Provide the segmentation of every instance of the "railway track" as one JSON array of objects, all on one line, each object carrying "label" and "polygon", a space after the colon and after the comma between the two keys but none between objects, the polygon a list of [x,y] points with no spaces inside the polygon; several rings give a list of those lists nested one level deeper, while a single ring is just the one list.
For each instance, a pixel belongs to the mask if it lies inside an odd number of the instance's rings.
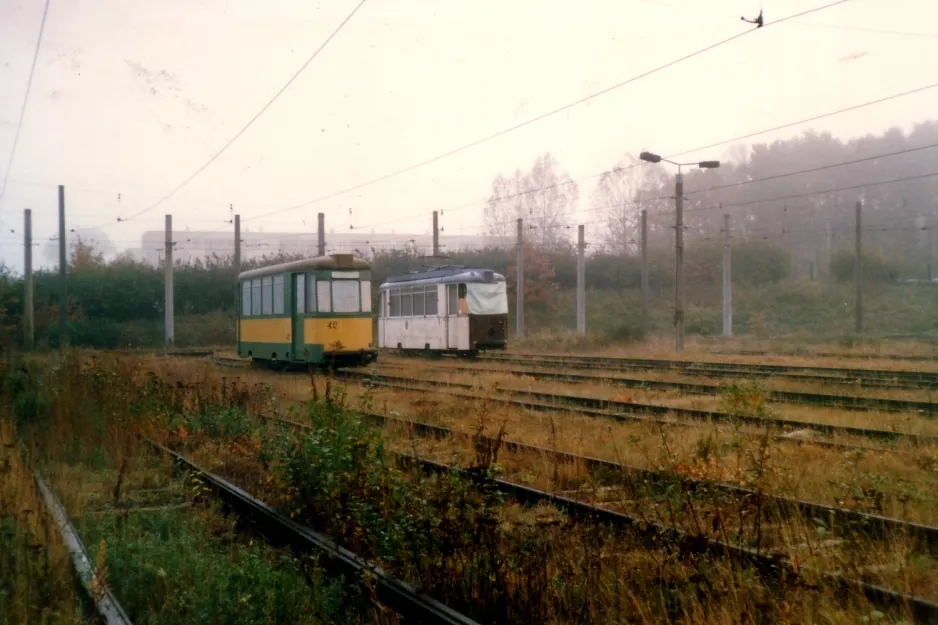
[{"label": "railway track", "polygon": [[184,456],[150,439],[142,438],[145,442],[186,470],[198,474],[220,500],[238,514],[239,518],[249,523],[272,544],[290,547],[298,553],[318,553],[324,556],[319,562],[327,571],[350,580],[361,580],[366,592],[370,590],[365,579],[369,577],[375,580],[375,597],[378,602],[392,609],[409,622],[431,625],[478,625],[475,621],[461,614],[395,578],[374,564],[366,561],[329,538],[295,522],[226,480],[204,469]]},{"label": "railway track", "polygon": [[687,375],[717,378],[762,377],[777,377],[796,381],[852,385],[873,388],[910,389],[938,389],[938,373],[928,372],[841,368],[788,365],[765,365],[637,358],[616,358],[539,354],[486,354],[477,360],[513,364],[568,368],[595,369],[610,371],[638,371],[663,370]]},{"label": "railway track", "polygon": [[[798,567],[784,554],[764,552],[713,538],[703,534],[696,534],[572,498],[536,489],[511,481],[490,478],[485,482],[520,504],[530,506],[550,504],[574,519],[586,519],[627,531],[640,538],[644,547],[651,550],[663,550],[667,553],[694,554],[725,558],[741,566],[753,567],[768,582],[812,588],[802,577],[803,567]],[[925,599],[902,593],[863,581],[847,579],[837,574],[824,572],[819,575],[825,582],[845,591],[859,592],[878,608],[907,610],[919,624],[938,625],[938,605]],[[402,463],[416,466],[427,472],[444,473],[452,470],[449,465],[410,454],[392,452]],[[267,417],[285,427],[307,429],[303,424]]]},{"label": "railway track", "polygon": [[42,478],[38,471],[35,471],[35,478],[41,497],[61,536],[69,552],[72,566],[79,580],[87,613],[93,623],[103,622],[109,625],[131,625],[131,621],[111,591],[107,589],[102,594],[95,591],[100,583],[96,570],[88,557],[82,541],[69,520],[67,512],[58,499]]},{"label": "railway track", "polygon": [[[677,421],[655,418],[669,415],[688,421],[724,423],[740,423],[779,430],[810,430],[828,436],[855,436],[873,440],[916,444],[938,444],[938,437],[884,430],[808,422],[770,417],[739,417],[723,412],[671,407],[659,405],[601,399],[572,395],[509,389],[499,389],[512,397],[486,396],[486,400],[537,410],[574,410],[578,413],[624,421],[639,422],[670,426],[688,425]],[[483,399],[474,391],[471,384],[381,374],[365,370],[343,369],[336,372],[337,377],[353,380],[365,381],[370,384],[401,390],[418,391],[438,391],[468,399]],[[822,441],[806,441],[811,443],[826,444]],[[781,440],[794,440],[786,437],[775,437]],[[847,445],[847,449],[859,447]]]},{"label": "railway track", "polygon": [[[845,534],[854,534],[877,540],[883,540],[901,536],[911,538],[919,544],[923,551],[938,557],[938,527],[909,522],[854,510],[769,494],[731,484],[680,476],[679,481],[684,490],[697,493],[715,493],[744,502],[769,503],[771,510],[786,518],[796,515],[806,519],[820,519],[829,527]],[[377,424],[401,427],[422,437],[441,440],[450,439],[474,442],[493,449],[500,445],[512,453],[530,453],[559,462],[582,466],[601,481],[616,480],[626,476],[631,480],[656,490],[673,484],[676,476],[673,472],[649,469],[572,453],[553,450],[543,447],[504,439],[500,441],[494,438],[367,411],[358,412]]]},{"label": "railway track", "polygon": [[[802,404],[862,411],[910,412],[931,416],[938,415],[938,403],[931,402],[886,398],[877,398],[790,391],[771,390],[766,393],[770,401]],[[459,366],[450,368],[457,372],[475,373],[494,372],[528,376],[535,379],[581,383],[602,383],[630,388],[638,388],[650,390],[675,391],[688,394],[711,395],[718,394],[721,389],[719,385],[640,379],[566,372],[556,372],[532,371],[528,369],[506,369],[488,370],[477,367],[466,367]]]}]

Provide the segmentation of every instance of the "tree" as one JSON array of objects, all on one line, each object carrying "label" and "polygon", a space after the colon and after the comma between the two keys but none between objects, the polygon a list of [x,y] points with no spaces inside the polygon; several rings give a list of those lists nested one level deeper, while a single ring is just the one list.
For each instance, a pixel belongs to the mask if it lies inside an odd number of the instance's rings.
[{"label": "tree", "polygon": [[[559,287],[554,279],[556,274],[551,267],[549,256],[531,244],[524,244],[523,249],[524,275],[524,298],[525,304],[535,306],[549,304]],[[511,297],[515,297],[517,286],[517,261],[515,257],[507,268],[506,283]]]},{"label": "tree", "polygon": [[86,240],[79,236],[72,246],[69,262],[69,268],[72,270],[85,270],[90,268],[103,266],[105,263],[104,255],[95,248],[94,244]]},{"label": "tree", "polygon": [[525,227],[523,234],[525,241],[542,250],[554,249],[567,239],[567,230],[569,226],[569,215],[574,211],[579,199],[579,190],[566,171],[562,171],[556,159],[548,152],[536,159],[530,172],[524,173],[518,169],[510,179],[499,174],[492,183],[492,194],[485,209],[484,222],[488,234],[499,238],[508,244],[516,239],[516,219],[523,218]]},{"label": "tree", "polygon": [[[592,195],[592,209],[602,218],[601,241],[604,250],[611,254],[622,255],[639,252],[640,247],[640,227],[641,211],[644,209],[651,213],[666,209],[668,199],[663,191],[666,183],[661,172],[646,166],[630,154],[626,154],[613,169],[602,174]],[[653,221],[649,219],[649,231],[658,228]]]}]

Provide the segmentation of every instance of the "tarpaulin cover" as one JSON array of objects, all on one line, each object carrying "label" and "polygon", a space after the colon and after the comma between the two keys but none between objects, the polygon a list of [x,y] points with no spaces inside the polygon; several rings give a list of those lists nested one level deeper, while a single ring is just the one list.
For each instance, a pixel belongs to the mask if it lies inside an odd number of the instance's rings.
[{"label": "tarpaulin cover", "polygon": [[494,283],[467,283],[467,300],[469,313],[486,315],[497,314],[506,314],[508,310],[506,282],[496,282]]}]

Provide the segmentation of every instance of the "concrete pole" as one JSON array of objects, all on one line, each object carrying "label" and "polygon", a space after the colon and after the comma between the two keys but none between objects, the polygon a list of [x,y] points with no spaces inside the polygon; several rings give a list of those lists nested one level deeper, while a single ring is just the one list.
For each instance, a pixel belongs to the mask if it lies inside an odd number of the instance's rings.
[{"label": "concrete pole", "polygon": [[324,217],[324,213],[318,213],[318,256],[325,256],[325,236]]},{"label": "concrete pole", "polygon": [[517,277],[516,300],[516,331],[518,338],[524,338],[524,285],[523,230],[523,219],[517,218]]},{"label": "concrete pole", "polygon": [[438,215],[438,211],[433,211],[432,216],[433,232],[433,236],[432,253],[433,257],[438,257],[440,252],[439,247],[439,232]]},{"label": "concrete pole", "polygon": [[174,302],[173,279],[173,252],[172,229],[172,216],[168,214],[165,217],[165,240],[164,263],[164,313],[165,343],[167,347],[171,346],[174,340]]},{"label": "concrete pole", "polygon": [[730,222],[730,214],[724,214],[723,243],[723,287],[722,291],[723,299],[722,303],[723,321],[723,335],[727,337],[732,336],[732,289],[731,266]]},{"label": "concrete pole", "polygon": [[32,230],[31,209],[24,209],[24,275],[25,279],[24,308],[24,345],[27,350],[33,349],[34,343],[34,307],[32,257]]},{"label": "concrete pole", "polygon": [[648,255],[648,237],[647,210],[642,209],[641,214],[641,239],[640,243],[641,247],[640,251],[641,255],[641,292],[643,320],[647,322],[648,318],[649,296]]},{"label": "concrete pole", "polygon": [[61,350],[67,348],[69,342],[67,321],[68,313],[67,265],[67,249],[65,219],[65,194],[63,185],[58,185],[59,221],[59,263],[60,287],[59,336],[59,345]]},{"label": "concrete pole", "polygon": [[[240,214],[234,215],[234,256],[233,260],[234,278],[234,287],[235,291],[234,298],[234,318],[237,319],[240,314],[239,306],[240,302],[240,286],[238,277],[241,271],[241,244],[240,221]],[[236,323],[236,341],[239,340],[240,323]]]},{"label": "concrete pole", "polygon": [[586,334],[585,295],[585,225],[578,225],[577,283],[576,300],[577,324],[577,332],[581,334]]},{"label": "concrete pole", "polygon": [[856,202],[856,219],[855,228],[856,232],[855,257],[855,277],[856,291],[855,314],[855,330],[857,334],[862,333],[863,329],[863,287],[862,256],[862,201]]},{"label": "concrete pole", "polygon": [[674,305],[675,342],[675,352],[683,352],[684,342],[683,272],[684,233],[683,214],[683,174],[679,171],[676,176],[675,193],[675,208],[676,212],[675,231],[675,282]]}]

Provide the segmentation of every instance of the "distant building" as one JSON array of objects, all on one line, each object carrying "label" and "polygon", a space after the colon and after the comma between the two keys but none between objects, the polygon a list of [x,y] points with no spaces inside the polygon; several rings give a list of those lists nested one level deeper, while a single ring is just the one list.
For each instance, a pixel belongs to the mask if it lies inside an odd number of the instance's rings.
[{"label": "distant building", "polygon": [[[351,253],[369,260],[378,252],[395,249],[409,252],[419,256],[432,254],[432,234],[381,233],[369,234],[353,232],[340,233],[328,232],[326,236],[326,253],[340,252]],[[242,261],[282,252],[288,254],[301,253],[308,256],[316,256],[318,238],[316,233],[296,233],[254,232],[242,230]],[[176,243],[173,259],[185,262],[216,255],[222,257],[234,255],[233,232],[201,231],[181,231],[173,234]],[[141,235],[141,249],[130,250],[133,256],[154,264],[161,262],[165,246],[165,233],[161,230],[150,230]],[[441,235],[439,239],[442,254],[463,249],[472,249],[498,244],[499,240],[495,237],[475,235]]]}]

